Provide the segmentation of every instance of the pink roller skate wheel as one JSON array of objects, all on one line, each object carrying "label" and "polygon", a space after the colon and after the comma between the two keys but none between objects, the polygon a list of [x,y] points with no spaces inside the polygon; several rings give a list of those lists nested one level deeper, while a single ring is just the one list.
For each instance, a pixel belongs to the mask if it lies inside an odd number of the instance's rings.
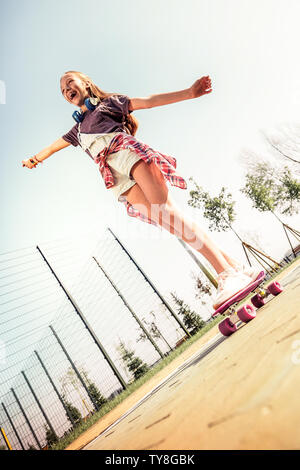
[{"label": "pink roller skate wheel", "polygon": [[246,323],[250,321],[254,318],[256,317],[256,313],[254,309],[251,305],[245,305],[237,311],[237,314],[239,318],[242,322]]},{"label": "pink roller skate wheel", "polygon": [[279,282],[275,281],[274,280],[267,288],[267,289],[269,292],[271,294],[275,296],[282,292],[283,290]]},{"label": "pink roller skate wheel", "polygon": [[225,336],[229,336],[232,334],[237,330],[237,326],[236,325],[231,323],[229,319],[230,318],[226,318],[218,325],[220,333]]},{"label": "pink roller skate wheel", "polygon": [[254,306],[254,307],[258,308],[262,307],[265,303],[265,301],[263,297],[259,294],[257,294],[251,298],[251,301]]}]

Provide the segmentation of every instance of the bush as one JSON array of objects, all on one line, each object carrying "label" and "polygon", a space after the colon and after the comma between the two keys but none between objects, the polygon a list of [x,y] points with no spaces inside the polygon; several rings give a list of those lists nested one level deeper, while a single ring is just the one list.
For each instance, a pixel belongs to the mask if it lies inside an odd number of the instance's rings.
[{"label": "bush", "polygon": [[94,383],[90,383],[87,388],[90,396],[97,410],[98,411],[101,407],[101,406],[107,402],[107,398],[103,397],[101,393],[97,387]]}]

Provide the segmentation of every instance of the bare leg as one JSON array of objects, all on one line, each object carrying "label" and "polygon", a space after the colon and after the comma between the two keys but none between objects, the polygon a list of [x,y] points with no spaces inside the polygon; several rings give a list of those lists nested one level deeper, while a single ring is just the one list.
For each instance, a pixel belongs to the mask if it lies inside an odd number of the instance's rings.
[{"label": "bare leg", "polygon": [[220,250],[226,260],[230,266],[234,268],[237,267],[237,261],[235,259],[231,258],[221,249]]},{"label": "bare leg", "polygon": [[[167,203],[171,206],[170,207],[176,208],[177,215],[178,214],[180,214],[181,218],[184,219],[189,220],[189,222],[192,226],[194,232],[194,230],[199,231],[200,228],[192,221],[188,219],[184,215],[182,211],[169,193],[168,195],[168,199]],[[237,265],[237,261],[224,252],[220,247],[216,247],[221,253],[225,259],[228,264],[232,267],[236,267]],[[180,234],[177,230],[176,236],[180,236]]]},{"label": "bare leg", "polygon": [[227,259],[230,260],[229,256],[225,257],[223,253],[204,231],[194,222],[183,216],[182,212],[178,209],[170,196],[163,176],[154,162],[149,165],[142,160],[135,164],[131,171],[133,177],[137,183],[125,193],[127,200],[142,213],[149,217],[171,233],[175,234],[203,255],[211,264],[218,274],[231,266]]}]

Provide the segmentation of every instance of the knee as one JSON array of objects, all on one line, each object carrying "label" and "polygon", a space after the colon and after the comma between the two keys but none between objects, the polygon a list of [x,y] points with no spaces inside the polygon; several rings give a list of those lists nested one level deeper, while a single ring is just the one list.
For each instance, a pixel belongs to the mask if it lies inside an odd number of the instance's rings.
[{"label": "knee", "polygon": [[151,200],[151,205],[155,206],[160,207],[161,210],[165,210],[169,208],[168,198],[167,194],[163,193],[160,193],[162,194],[157,193],[154,198],[152,195]]},{"label": "knee", "polygon": [[151,205],[150,203],[152,213],[155,214],[163,214],[166,216],[170,216],[170,215],[175,213],[175,209],[171,201],[169,200],[168,195],[167,195],[162,194],[161,197],[156,196],[155,200],[152,200]]},{"label": "knee", "polygon": [[173,226],[175,224],[180,225],[180,230],[182,229],[182,225],[184,221],[177,213],[171,201],[167,198],[163,198],[163,199],[156,203],[151,203],[151,216],[153,220],[159,221],[163,221],[163,222]]},{"label": "knee", "polygon": [[163,199],[161,202],[161,209],[168,213],[179,213],[177,206],[175,205],[173,200],[170,194],[168,193]]}]

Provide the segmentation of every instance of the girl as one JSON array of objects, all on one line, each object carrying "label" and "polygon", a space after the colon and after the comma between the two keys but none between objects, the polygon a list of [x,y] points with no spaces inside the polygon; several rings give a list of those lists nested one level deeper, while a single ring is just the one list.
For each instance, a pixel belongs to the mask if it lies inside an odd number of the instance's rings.
[{"label": "girl", "polygon": [[177,206],[169,192],[166,181],[183,189],[187,188],[185,180],[176,173],[176,160],[153,149],[134,138],[139,124],[131,113],[137,110],[155,107],[199,97],[212,92],[210,76],[199,78],[190,88],[177,92],[152,95],[145,98],[130,98],[125,95],[106,93],[93,83],[89,77],[80,72],[68,71],[60,79],[61,91],[65,99],[70,103],[80,108],[81,112],[76,111],[73,116],[77,122],[69,132],[31,158],[22,161],[23,166],[31,169],[58,151],[72,144],[74,146],[80,145],[98,166],[107,189],[111,189],[117,200],[124,203],[128,214],[149,223],[162,227],[183,240],[204,256],[217,272],[218,287],[214,304],[215,309],[249,284],[256,278],[261,270],[245,267],[239,264],[227,254],[223,252],[195,222],[188,220]]}]

